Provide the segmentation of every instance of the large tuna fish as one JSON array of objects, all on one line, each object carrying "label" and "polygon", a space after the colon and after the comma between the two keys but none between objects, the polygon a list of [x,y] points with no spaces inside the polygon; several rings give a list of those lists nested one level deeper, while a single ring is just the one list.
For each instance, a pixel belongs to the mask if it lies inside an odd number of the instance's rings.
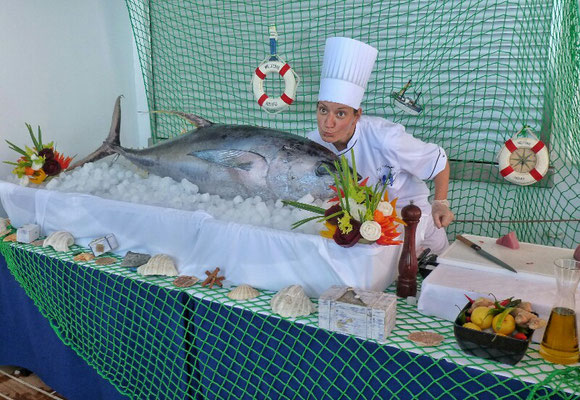
[{"label": "large tuna fish", "polygon": [[335,183],[324,166],[334,170],[333,162],[337,160],[337,156],[322,146],[302,137],[279,131],[251,126],[214,124],[199,117],[182,114],[198,127],[193,131],[142,150],[127,149],[120,146],[120,97],[115,104],[110,134],[100,148],[82,160],[74,164],[71,169],[114,153],[121,154],[134,164],[158,176],[167,176],[179,181],[185,178],[198,186],[201,191],[219,195],[230,199],[238,195],[247,197],[259,195],[263,200],[276,199],[296,200],[309,193],[316,198],[323,198],[333,197],[329,186]]}]

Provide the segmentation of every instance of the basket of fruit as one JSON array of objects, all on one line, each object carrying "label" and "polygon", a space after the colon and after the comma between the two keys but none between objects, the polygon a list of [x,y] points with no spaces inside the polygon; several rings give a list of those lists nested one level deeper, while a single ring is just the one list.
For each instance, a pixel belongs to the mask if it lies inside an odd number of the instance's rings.
[{"label": "basket of fruit", "polygon": [[455,321],[454,326],[455,337],[460,347],[465,351],[479,357],[513,365],[519,362],[526,353],[532,336],[535,329],[545,326],[545,321],[540,319],[532,311],[530,303],[511,298],[500,301],[483,297],[472,301],[468,296],[469,301],[461,311]]}]

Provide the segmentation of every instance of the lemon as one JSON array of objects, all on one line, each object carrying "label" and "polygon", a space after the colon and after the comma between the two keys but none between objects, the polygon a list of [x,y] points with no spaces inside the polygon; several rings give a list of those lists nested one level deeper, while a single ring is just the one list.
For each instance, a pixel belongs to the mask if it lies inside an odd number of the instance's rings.
[{"label": "lemon", "polygon": [[499,327],[498,326],[499,320],[502,314],[498,314],[493,318],[492,325],[492,329],[497,333],[506,335],[510,335],[514,331],[516,326],[514,317],[510,314],[506,314],[505,318]]},{"label": "lemon", "polygon": [[462,325],[463,327],[476,330],[481,331],[481,328],[477,325],[476,324],[471,322],[468,322]]},{"label": "lemon", "polygon": [[488,315],[490,308],[482,306],[474,309],[471,315],[471,322],[477,325],[482,329],[486,329],[490,327],[493,319],[493,315]]}]

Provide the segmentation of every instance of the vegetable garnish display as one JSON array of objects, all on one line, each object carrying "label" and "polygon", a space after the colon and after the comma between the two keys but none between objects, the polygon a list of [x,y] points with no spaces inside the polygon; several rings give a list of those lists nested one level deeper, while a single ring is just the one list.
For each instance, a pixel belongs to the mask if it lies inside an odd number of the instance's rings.
[{"label": "vegetable garnish display", "polygon": [[358,182],[354,155],[351,150],[352,166],[352,173],[344,154],[334,165],[336,172],[325,166],[328,173],[334,178],[335,186],[330,186],[338,195],[327,202],[331,205],[327,209],[308,204],[292,201],[284,201],[285,204],[309,211],[319,215],[303,219],[293,224],[293,229],[313,220],[323,221],[327,229],[321,232],[322,237],[331,238],[339,245],[343,247],[350,247],[359,242],[374,243],[381,245],[394,245],[401,244],[402,240],[395,240],[401,233],[397,231],[398,226],[406,224],[396,215],[396,199],[389,201],[385,185],[379,182],[373,187],[366,186],[368,178]]},{"label": "vegetable garnish display", "polygon": [[26,122],[26,126],[33,144],[32,149],[26,145],[24,149],[7,140],[6,141],[10,148],[21,155],[17,162],[3,161],[6,163],[15,166],[12,173],[18,176],[21,185],[27,186],[29,183],[40,184],[51,177],[57,175],[68,167],[74,157],[65,157],[55,150],[54,142],[43,144],[40,126],[38,128],[38,133],[35,135],[31,125]]}]

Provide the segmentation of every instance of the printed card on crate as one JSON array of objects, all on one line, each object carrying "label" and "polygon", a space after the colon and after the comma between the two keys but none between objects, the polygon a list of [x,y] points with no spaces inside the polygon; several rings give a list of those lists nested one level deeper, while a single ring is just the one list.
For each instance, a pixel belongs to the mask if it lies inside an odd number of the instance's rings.
[{"label": "printed card on crate", "polygon": [[333,286],[322,294],[319,300],[319,327],[336,332],[368,339],[374,339],[381,343],[385,342],[396,322],[396,305],[397,299],[395,295],[379,292],[365,290],[344,286]]},{"label": "printed card on crate", "polygon": [[108,234],[106,236],[92,240],[89,244],[89,246],[95,257],[97,257],[118,247],[117,240],[113,234]]}]

